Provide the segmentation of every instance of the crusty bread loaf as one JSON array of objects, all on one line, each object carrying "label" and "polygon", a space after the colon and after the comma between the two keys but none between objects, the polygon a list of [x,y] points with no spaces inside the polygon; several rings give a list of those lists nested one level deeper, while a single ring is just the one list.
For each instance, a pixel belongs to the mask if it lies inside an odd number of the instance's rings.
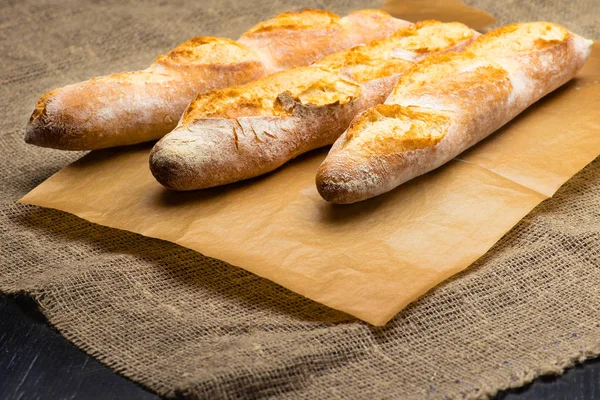
[{"label": "crusty bread loaf", "polygon": [[244,34],[237,42],[229,39],[209,37],[199,37],[181,44],[167,54],[159,57],[150,67],[142,71],[120,73],[93,79],[54,90],[46,94],[38,101],[26,128],[25,141],[30,144],[68,150],[87,150],[139,143],[160,138],[175,127],[185,108],[196,94],[237,84],[242,84],[289,67],[307,65],[328,54],[379,38],[388,37],[396,30],[410,23],[398,20],[381,11],[371,10],[358,11],[343,18],[327,11],[315,10],[304,10],[299,12],[288,12],[259,24]]},{"label": "crusty bread loaf", "polygon": [[333,143],[347,127],[354,116],[371,106],[382,103],[390,93],[401,74],[413,66],[416,61],[429,54],[464,47],[476,34],[463,24],[426,21],[396,32],[392,37],[331,55],[308,67],[287,70],[247,84],[214,91],[198,96],[188,107],[179,126],[157,143],[150,155],[150,168],[157,180],[166,187],[179,190],[192,190],[225,184],[257,176],[272,171],[291,159],[307,151]]},{"label": "crusty bread loaf", "polygon": [[478,38],[461,54],[448,54],[433,56],[424,60],[401,78],[385,104],[373,107],[356,118],[348,129],[336,142],[317,172],[316,181],[318,191],[324,199],[336,203],[353,203],[384,193],[411,179],[438,167],[481,140],[505,124],[537,100],[570,80],[583,65],[590,54],[592,42],[582,38],[553,23],[535,22],[510,25],[491,32]]}]

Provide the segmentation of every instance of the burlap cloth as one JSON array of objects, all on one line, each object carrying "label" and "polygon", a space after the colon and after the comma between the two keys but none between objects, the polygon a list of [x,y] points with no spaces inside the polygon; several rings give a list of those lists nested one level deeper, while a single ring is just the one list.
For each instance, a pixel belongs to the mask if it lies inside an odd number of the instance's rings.
[{"label": "burlap cloth", "polygon": [[[0,6],[1,69],[0,176],[2,192],[0,214],[0,291],[31,293],[49,320],[67,338],[114,369],[162,395],[217,398],[281,396],[295,398],[468,398],[489,396],[501,389],[520,386],[541,374],[558,372],[575,362],[600,353],[600,160],[596,160],[562,187],[555,197],[542,203],[472,267],[404,310],[384,328],[375,328],[313,302],[242,270],[167,242],[94,225],[66,213],[16,204],[18,199],[56,171],[83,155],[26,146],[22,141],[23,127],[36,100],[46,90],[98,75],[147,66],[154,57],[177,43],[198,34],[234,37],[258,21],[285,10],[305,6],[328,8],[342,14],[355,9],[382,5],[376,1],[347,0],[330,3],[318,0],[228,1],[147,2],[143,7],[124,0],[101,2],[65,1],[61,4],[27,0]],[[575,0],[550,6],[543,2],[469,0],[471,4],[492,12],[503,23],[519,20],[546,19],[561,22],[581,34],[600,40],[597,17],[600,13],[598,1]]]}]

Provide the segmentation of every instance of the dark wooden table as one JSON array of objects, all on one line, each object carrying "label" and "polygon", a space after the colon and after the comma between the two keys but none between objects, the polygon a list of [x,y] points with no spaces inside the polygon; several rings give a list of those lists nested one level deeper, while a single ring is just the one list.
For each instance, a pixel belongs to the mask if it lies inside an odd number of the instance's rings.
[{"label": "dark wooden table", "polygon": [[[159,397],[127,379],[117,374],[74,346],[48,325],[44,317],[30,298],[23,296],[8,296],[0,294],[0,399],[20,400],[51,399],[127,399],[158,400]],[[560,400],[585,400],[600,399],[600,359],[595,359],[570,369],[562,376],[542,377],[525,387],[500,393],[496,399],[509,400],[530,400],[537,399]]]}]

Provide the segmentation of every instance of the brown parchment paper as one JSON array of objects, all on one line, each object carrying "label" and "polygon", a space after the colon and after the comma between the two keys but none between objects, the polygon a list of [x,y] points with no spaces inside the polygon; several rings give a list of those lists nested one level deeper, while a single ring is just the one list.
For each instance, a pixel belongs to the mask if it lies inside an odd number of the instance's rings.
[{"label": "brown parchment paper", "polygon": [[170,241],[225,261],[276,282],[311,299],[348,313],[376,325],[384,324],[407,305],[450,276],[468,267],[535,206],[554,193],[556,189],[600,153],[600,84],[600,46],[596,42],[591,58],[575,80],[542,100],[495,134],[454,161],[387,194],[362,203],[346,206],[332,206],[319,197],[314,184],[315,170],[327,153],[324,149],[302,156],[275,172],[259,178],[215,189],[183,193],[168,191],[155,181],[148,170],[147,158],[151,145],[95,151],[55,174],[24,197],[21,202],[66,211],[96,223]]},{"label": "brown parchment paper", "polygon": [[461,0],[411,0],[407,1],[397,0],[387,0],[382,7],[383,10],[393,15],[406,20],[413,21],[428,19],[435,19],[444,22],[450,22],[455,21],[463,23],[476,30],[482,30],[495,22],[495,18],[489,14],[479,9],[466,6]]}]

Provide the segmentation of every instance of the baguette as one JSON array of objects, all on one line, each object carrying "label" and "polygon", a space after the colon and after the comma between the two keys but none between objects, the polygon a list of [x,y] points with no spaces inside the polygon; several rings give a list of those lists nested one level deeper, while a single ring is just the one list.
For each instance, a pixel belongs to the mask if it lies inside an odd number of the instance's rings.
[{"label": "baguette", "polygon": [[325,200],[335,203],[352,203],[370,198],[391,190],[403,183],[442,165],[504,125],[533,103],[570,80],[583,65],[590,54],[592,42],[570,32],[561,26],[546,21],[510,25],[490,32],[478,38],[461,54],[449,54],[433,56],[424,60],[402,77],[385,103],[369,109],[356,118],[346,132],[338,139],[317,171],[316,180],[317,189]]},{"label": "baguette", "polygon": [[362,10],[341,18],[327,11],[315,10],[305,10],[298,12],[288,12],[257,25],[244,34],[237,42],[229,39],[209,37],[198,37],[181,44],[165,55],[160,55],[150,67],[142,71],[118,73],[55,89],[40,98],[26,127],[25,142],[35,145],[67,150],[88,150],[134,144],[159,138],[174,128],[186,107],[195,95],[214,89],[245,83],[290,67],[307,65],[328,54],[376,39],[388,37],[396,30],[409,24],[376,10]]},{"label": "baguette", "polygon": [[390,93],[401,74],[412,66],[419,59],[431,53],[463,48],[476,34],[463,24],[426,21],[396,32],[392,37],[346,51],[333,54],[310,66],[283,71],[248,84],[210,92],[199,96],[188,107],[178,128],[156,144],[150,155],[150,168],[156,179],[166,187],[178,190],[193,190],[221,185],[257,176],[272,171],[291,159],[307,151],[333,143],[348,126],[354,116],[371,106],[382,103]]}]

